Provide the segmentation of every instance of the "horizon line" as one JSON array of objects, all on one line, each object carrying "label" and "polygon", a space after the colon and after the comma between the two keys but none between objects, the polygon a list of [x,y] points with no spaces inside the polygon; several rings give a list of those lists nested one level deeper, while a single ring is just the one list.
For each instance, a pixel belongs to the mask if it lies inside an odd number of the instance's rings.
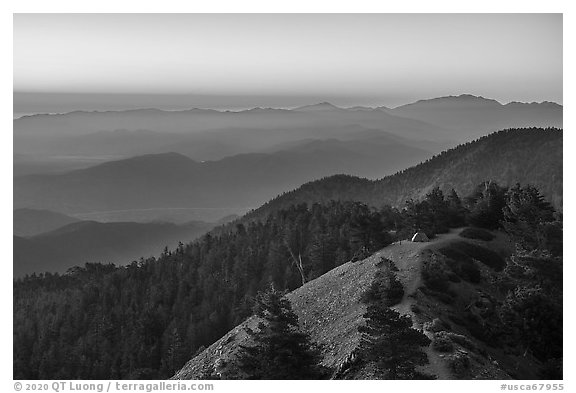
[{"label": "horizon line", "polygon": [[[191,107],[184,109],[162,109],[155,107],[150,107],[144,106],[136,108],[101,110],[92,110],[82,109],[65,112],[36,112],[24,114],[22,116],[13,118],[13,120],[40,115],[64,115],[74,113],[115,113],[136,111],[153,110],[164,112],[171,112],[178,113],[196,110],[211,111],[221,113],[239,113],[261,109],[266,110],[294,111],[301,108],[312,107],[322,105],[328,105],[332,106],[336,109],[347,110],[354,110],[354,108],[364,108],[375,111],[385,109],[393,110],[405,106],[421,102],[447,98],[453,98],[470,97],[489,101],[493,101],[500,105],[504,106],[517,103],[526,105],[535,104],[554,104],[563,107],[563,104],[553,101],[546,100],[540,101],[523,101],[513,100],[506,102],[495,99],[468,93],[464,93],[457,95],[445,95],[420,99],[393,106],[378,105],[380,106],[354,105],[340,106],[333,104],[327,100],[319,101],[302,105],[286,107],[277,106],[273,107],[254,106],[250,106],[243,109],[219,109],[212,107]],[[51,92],[31,92],[13,91],[13,94],[67,94],[72,95],[76,94],[89,95],[124,95],[163,96],[225,96],[216,94],[212,95],[183,94],[147,93],[105,93]],[[241,97],[252,97],[265,96],[267,95],[230,95]],[[284,97],[281,95],[275,96],[270,94],[270,97]],[[13,114],[22,112],[13,111]]]}]

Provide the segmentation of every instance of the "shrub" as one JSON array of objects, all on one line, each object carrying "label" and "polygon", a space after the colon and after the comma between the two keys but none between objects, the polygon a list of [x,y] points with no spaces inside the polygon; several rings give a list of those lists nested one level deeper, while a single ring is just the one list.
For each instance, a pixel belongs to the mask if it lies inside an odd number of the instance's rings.
[{"label": "shrub", "polygon": [[461,246],[469,256],[479,261],[485,265],[497,271],[502,271],[506,264],[505,260],[497,253],[493,251],[480,246],[474,245],[469,243],[463,242]]},{"label": "shrub", "polygon": [[399,270],[394,261],[390,260],[391,259],[386,259],[388,266],[391,271],[398,272]]},{"label": "shrub", "polygon": [[429,288],[436,291],[445,291],[449,288],[450,282],[449,273],[446,268],[445,264],[441,261],[435,258],[429,259],[424,262],[421,273],[424,284]]},{"label": "shrub", "polygon": [[445,331],[441,331],[434,334],[434,337],[432,341],[432,349],[438,352],[451,352],[455,349],[451,339]]},{"label": "shrub", "polygon": [[465,326],[466,324],[466,323],[459,315],[455,314],[451,314],[450,316],[449,314],[449,319],[454,323],[458,325]]},{"label": "shrub", "polygon": [[462,281],[460,277],[456,274],[454,272],[450,272],[448,275],[449,280],[454,283],[458,283]]},{"label": "shrub", "polygon": [[446,304],[453,304],[455,295],[453,292],[448,290],[444,291],[439,291],[428,288],[424,286],[418,288],[424,294],[428,296],[434,297]]},{"label": "shrub", "polygon": [[429,331],[434,333],[443,331],[447,329],[451,329],[451,326],[446,322],[439,318],[434,318],[432,321],[424,323],[424,330]]},{"label": "shrub", "polygon": [[463,241],[456,241],[440,249],[439,251],[446,256],[453,259],[464,259],[464,256],[477,260],[487,266],[497,271],[501,271],[506,265],[505,260],[497,253],[484,247],[473,244]]},{"label": "shrub", "polygon": [[421,314],[422,312],[422,311],[418,305],[414,304],[413,303],[410,307],[410,310],[415,314]]},{"label": "shrub", "polygon": [[376,267],[383,268],[387,268],[392,271],[396,272],[400,271],[399,270],[393,261],[385,257],[380,257],[380,258],[375,264]]},{"label": "shrub", "polygon": [[[491,341],[486,329],[480,325],[476,318],[469,314],[463,314],[459,315],[455,314],[448,316],[452,322],[467,329],[473,337],[479,340],[484,342],[490,346],[494,346],[495,342]],[[468,349],[472,349],[476,346],[464,336],[453,334],[455,335],[450,337],[457,343]],[[464,339],[468,340],[467,343]],[[468,348],[469,345],[472,348]]]},{"label": "shrub", "polygon": [[470,227],[472,228],[467,228],[462,231],[459,236],[466,238],[486,241],[490,241],[494,239],[494,235],[488,231],[480,228]]},{"label": "shrub", "polygon": [[[472,259],[464,255],[457,259],[448,258],[446,263],[450,268],[455,275],[466,281],[473,283],[479,283],[481,280],[481,275],[480,271]],[[452,278],[451,281],[455,281]]]},{"label": "shrub", "polygon": [[451,341],[462,346],[463,347],[467,349],[476,351],[477,349],[476,345],[466,337],[466,336],[450,332],[447,332],[447,337],[449,337]]},{"label": "shrub", "polygon": [[482,326],[476,317],[469,313],[464,316],[465,317],[463,326],[468,330],[473,337],[485,343],[489,346],[493,347],[497,345],[497,342],[491,340],[491,336],[485,326]]},{"label": "shrub", "polygon": [[462,351],[459,351],[453,355],[449,357],[448,361],[448,365],[450,369],[455,375],[459,377],[463,377],[466,372],[470,367],[470,359],[468,354]]},{"label": "shrub", "polygon": [[362,248],[356,252],[353,256],[351,260],[351,262],[356,262],[361,261],[367,258],[372,255],[369,251],[369,250],[365,248]]}]

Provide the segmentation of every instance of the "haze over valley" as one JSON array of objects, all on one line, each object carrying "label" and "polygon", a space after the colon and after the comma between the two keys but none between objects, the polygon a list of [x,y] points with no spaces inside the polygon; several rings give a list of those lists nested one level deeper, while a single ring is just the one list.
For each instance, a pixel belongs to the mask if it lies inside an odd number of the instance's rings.
[{"label": "haze over valley", "polygon": [[[376,180],[421,163],[448,148],[507,127],[539,126],[562,127],[562,106],[551,103],[511,104],[503,105],[494,100],[468,95],[459,95],[419,101],[392,109],[361,107],[341,108],[325,102],[288,109],[255,109],[237,112],[195,109],[175,112],[150,109],[108,112],[76,112],[64,114],[41,114],[14,119],[14,208],[19,209],[39,209],[55,215],[64,214],[81,221],[160,223],[169,222],[179,225],[194,221],[217,223],[225,217],[241,215],[280,195],[316,179],[342,174]],[[177,233],[184,242],[190,232],[176,231],[170,227],[160,227],[172,231],[147,247],[135,250],[160,253],[162,240],[173,246]],[[139,254],[126,252],[123,262],[111,254],[104,260],[127,263]],[[399,207],[408,195],[390,201]],[[93,258],[97,255],[78,255],[74,258]],[[550,191],[561,205],[557,190]],[[470,170],[459,172],[470,177]],[[211,226],[207,224],[199,227],[208,230]],[[495,178],[496,173],[484,177]]]},{"label": "haze over valley", "polygon": [[[304,106],[290,110],[256,109],[238,112],[199,110],[172,112],[148,109],[119,112],[80,112],[58,115],[34,115],[15,120],[14,164],[15,178],[15,207],[29,207],[53,210],[64,213],[85,214],[118,210],[166,208],[237,208],[237,212],[258,206],[274,196],[317,178],[341,173],[376,179],[418,163],[448,148],[500,129],[530,125],[562,127],[562,106],[550,103],[502,105],[493,100],[467,95],[461,95],[421,101],[393,109],[381,108],[340,108],[327,103]],[[141,189],[154,185],[145,196]],[[235,189],[234,197],[226,190]]]}]

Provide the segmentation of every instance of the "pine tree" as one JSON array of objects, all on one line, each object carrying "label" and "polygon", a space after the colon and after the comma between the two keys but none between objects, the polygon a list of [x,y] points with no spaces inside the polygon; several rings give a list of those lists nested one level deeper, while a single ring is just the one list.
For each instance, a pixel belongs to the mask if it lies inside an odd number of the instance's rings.
[{"label": "pine tree", "polygon": [[449,208],[448,203],[445,199],[443,192],[441,191],[439,187],[435,187],[426,195],[425,200],[428,204],[432,218],[432,230],[435,234],[447,232],[450,224],[449,219]]},{"label": "pine tree", "polygon": [[533,286],[518,287],[509,292],[500,309],[500,316],[505,325],[506,332],[512,341],[520,344],[526,351],[530,350],[537,358],[543,361],[562,357],[563,331],[562,297],[537,285]]},{"label": "pine tree", "polygon": [[364,315],[367,324],[358,328],[362,335],[359,351],[361,359],[366,362],[373,362],[381,379],[430,379],[431,377],[416,370],[417,366],[428,363],[427,355],[422,351],[422,347],[429,345],[430,341],[423,333],[412,328],[412,321],[409,315],[402,316],[396,311],[386,307],[381,303],[374,303],[368,306],[367,311]]},{"label": "pine tree", "polygon": [[470,211],[469,220],[472,225],[488,229],[496,229],[500,227],[503,217],[503,209],[506,204],[506,197],[507,187],[501,187],[495,182],[487,181],[477,186],[473,194],[467,199]]},{"label": "pine tree", "polygon": [[168,371],[169,374],[172,374],[179,369],[183,365],[187,358],[187,355],[183,347],[183,343],[179,332],[177,327],[173,327],[168,336],[168,346],[165,357],[162,362],[163,364],[163,369]]},{"label": "pine tree", "polygon": [[376,272],[375,276],[368,290],[363,294],[362,301],[366,303],[381,303],[388,307],[398,304],[402,299],[404,295],[404,289],[402,283],[399,281],[393,268],[396,268],[392,261],[386,260],[389,264]]},{"label": "pine tree", "polygon": [[247,332],[254,342],[254,346],[241,346],[241,351],[238,357],[238,362],[242,375],[238,376],[243,379],[264,379],[271,380],[294,379],[321,379],[326,375],[325,368],[320,365],[321,357],[319,350],[311,341],[309,336],[298,329],[298,318],[291,308],[290,302],[285,298],[281,292],[272,289],[258,295],[254,311],[261,320],[256,331],[248,328]]},{"label": "pine tree", "polygon": [[352,218],[351,225],[351,241],[358,249],[367,251],[371,253],[391,243],[392,239],[384,225],[378,212],[370,212],[367,208],[365,212]]},{"label": "pine tree", "polygon": [[558,241],[553,237],[561,237],[561,231],[552,231],[554,219],[554,208],[546,201],[537,188],[529,185],[522,187],[518,184],[509,190],[506,196],[506,204],[503,210],[503,227],[518,245],[528,251],[538,250],[542,251],[548,249],[553,248],[553,243]]},{"label": "pine tree", "polygon": [[406,201],[406,205],[403,211],[403,216],[405,221],[405,225],[409,228],[412,234],[417,231],[424,231],[431,238],[434,234],[434,216],[428,201],[417,202],[411,199]]},{"label": "pine tree", "polygon": [[452,188],[450,192],[447,197],[448,210],[449,224],[451,227],[455,227],[464,226],[466,222],[466,216],[467,212],[465,207],[463,205],[461,200],[456,191]]},{"label": "pine tree", "polygon": [[336,257],[335,253],[337,245],[335,243],[332,237],[328,234],[318,233],[320,234],[315,235],[310,246],[309,254],[309,258],[311,266],[311,270],[310,274],[311,278],[315,278],[335,267],[335,261]]}]

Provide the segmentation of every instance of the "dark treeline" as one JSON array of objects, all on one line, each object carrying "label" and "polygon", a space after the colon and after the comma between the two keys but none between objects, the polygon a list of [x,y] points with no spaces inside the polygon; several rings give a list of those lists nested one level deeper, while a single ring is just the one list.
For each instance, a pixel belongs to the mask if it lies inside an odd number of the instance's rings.
[{"label": "dark treeline", "polygon": [[256,294],[272,284],[279,290],[291,290],[354,258],[361,258],[395,240],[409,237],[417,230],[425,231],[430,236],[467,223],[489,227],[503,219],[503,206],[497,203],[503,195],[507,198],[508,190],[488,182],[479,185],[473,194],[462,201],[455,191],[445,195],[437,187],[420,202],[408,201],[402,211],[388,206],[375,210],[359,202],[331,202],[324,204],[301,204],[277,211],[262,221],[237,222],[214,231],[191,243],[163,253],[162,257],[136,261],[125,267],[95,264],[72,268],[65,275],[51,274],[33,275],[14,281],[14,379],[111,379],[168,378],[199,350],[215,341],[250,315]]},{"label": "dark treeline", "polygon": [[563,343],[563,290],[562,223],[556,216],[555,210],[540,194],[539,190],[531,186],[521,187],[517,185],[502,194],[502,190],[494,192],[492,206],[484,202],[474,218],[478,220],[486,227],[495,226],[494,217],[485,221],[478,212],[492,211],[500,215],[500,227],[507,232],[511,240],[515,245],[515,251],[507,261],[504,270],[494,285],[506,298],[496,306],[495,312],[486,316],[481,327],[475,330],[475,335],[499,347],[507,347],[520,358],[530,354],[542,363],[537,376],[544,379],[562,379]]}]

